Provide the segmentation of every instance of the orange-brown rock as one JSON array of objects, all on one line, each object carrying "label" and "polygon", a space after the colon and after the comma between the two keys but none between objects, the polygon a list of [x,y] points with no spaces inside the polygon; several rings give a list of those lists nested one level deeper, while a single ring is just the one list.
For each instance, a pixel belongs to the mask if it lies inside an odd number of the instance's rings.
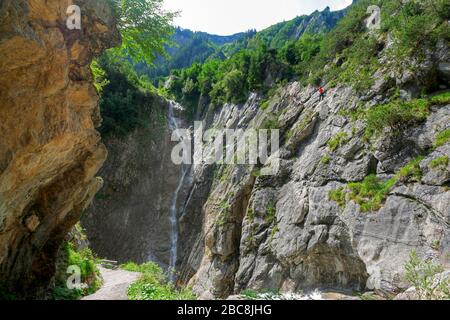
[{"label": "orange-brown rock", "polygon": [[[4,285],[17,292],[37,293],[32,288],[44,287],[54,273],[54,258],[60,244],[67,233],[79,219],[82,212],[103,183],[95,176],[105,160],[107,152],[95,127],[99,125],[98,96],[92,84],[92,76],[89,66],[92,58],[120,42],[120,37],[115,25],[114,14],[105,0],[62,1],[58,0],[3,0],[0,4],[0,285]],[[81,30],[69,30],[66,25],[67,9],[70,4],[80,5],[82,17]]]}]

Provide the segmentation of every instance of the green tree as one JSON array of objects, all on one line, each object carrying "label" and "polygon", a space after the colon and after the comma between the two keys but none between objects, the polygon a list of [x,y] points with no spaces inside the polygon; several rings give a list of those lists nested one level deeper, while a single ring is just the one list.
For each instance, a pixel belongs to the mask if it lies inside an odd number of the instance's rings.
[{"label": "green tree", "polygon": [[239,70],[235,69],[225,75],[223,80],[226,98],[226,101],[237,102],[241,102],[245,97],[243,88],[245,79],[243,72]]},{"label": "green tree", "polygon": [[169,12],[163,9],[163,0],[109,0],[115,11],[117,16],[117,25],[122,37],[122,44],[120,48],[112,49],[115,54],[126,57],[129,56],[135,63],[144,62],[151,65],[157,55],[165,55],[165,46],[169,41],[169,37],[173,32],[172,22],[179,12]]},{"label": "green tree", "polygon": [[207,62],[203,65],[203,66],[201,71],[199,75],[199,84],[200,92],[205,95],[209,95],[212,89],[213,84],[217,77],[218,71],[221,64],[221,60],[212,60]]}]

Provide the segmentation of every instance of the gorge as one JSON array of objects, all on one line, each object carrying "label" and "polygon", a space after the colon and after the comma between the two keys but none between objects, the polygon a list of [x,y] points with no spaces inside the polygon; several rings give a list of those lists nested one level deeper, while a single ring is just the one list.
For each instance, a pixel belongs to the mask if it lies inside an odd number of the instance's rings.
[{"label": "gorge", "polygon": [[[1,2],[0,36],[0,213],[0,289],[6,287],[26,298],[43,297],[58,271],[58,256],[79,230],[85,228],[87,238],[79,242],[88,243],[97,258],[142,264],[152,262],[163,269],[176,288],[191,288],[198,299],[228,299],[245,291],[293,293],[321,290],[354,295],[370,291],[384,298],[393,298],[413,286],[405,268],[415,253],[421,260],[440,266],[438,274],[449,278],[450,258],[450,127],[448,11],[432,11],[426,2],[375,1],[390,19],[377,31],[366,29],[367,6],[374,1],[357,1],[345,10],[333,12],[328,9],[288,21],[259,32],[209,40],[223,43],[204,43],[210,56],[196,59],[193,51],[180,49],[174,56],[187,51],[194,62],[172,72],[158,88],[153,87],[154,79],[145,79],[152,71],[103,51],[119,45],[121,37],[113,10],[106,0],[73,1],[83,9],[82,30],[68,32],[64,27],[66,13],[58,1],[19,0]],[[182,166],[171,161],[178,129],[193,131],[194,121],[201,121],[205,129],[280,130],[279,169],[272,175],[261,175],[264,164],[229,164],[200,162]],[[94,57],[103,73],[99,76],[90,67]],[[434,26],[417,30],[414,23],[426,26],[423,16]],[[158,75],[166,75],[166,63],[157,67]],[[204,152],[214,151],[214,143],[205,143]],[[326,91],[322,98],[318,91],[319,85]],[[411,29],[401,19],[406,15]]]}]

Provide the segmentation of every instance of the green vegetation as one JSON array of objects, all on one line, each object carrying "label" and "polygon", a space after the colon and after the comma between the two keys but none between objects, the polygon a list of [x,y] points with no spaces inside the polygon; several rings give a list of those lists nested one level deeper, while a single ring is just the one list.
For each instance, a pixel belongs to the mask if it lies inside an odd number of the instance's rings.
[{"label": "green vegetation", "polygon": [[434,169],[440,167],[444,167],[444,168],[448,166],[450,162],[449,157],[447,156],[444,156],[437,158],[431,161],[429,165],[430,167],[430,168]]},{"label": "green vegetation", "polygon": [[102,192],[98,192],[95,196],[95,199],[98,200],[106,200],[110,198],[110,196],[109,195]]},{"label": "green vegetation", "polygon": [[276,234],[280,232],[280,228],[277,222],[273,228],[272,228],[270,236],[269,242],[273,242],[272,241],[276,235]]},{"label": "green vegetation", "polygon": [[220,210],[219,217],[217,221],[218,226],[223,226],[226,224],[230,214],[231,208],[231,206],[227,200],[224,200],[220,202],[219,206]]},{"label": "green vegetation", "polygon": [[412,161],[407,165],[399,170],[399,171],[395,177],[398,181],[412,181],[417,182],[418,180],[419,182],[422,177],[422,171],[420,167],[420,164],[424,158],[423,156],[419,156]]},{"label": "green vegetation", "polygon": [[166,77],[170,75],[171,70],[187,68],[196,63],[203,63],[209,59],[221,59],[225,58],[222,48],[226,45],[232,43],[236,43],[246,37],[251,36],[254,32],[239,33],[231,36],[221,36],[213,35],[202,32],[194,32],[190,30],[176,27],[174,32],[169,41],[169,45],[166,47],[167,55],[159,56],[156,59],[153,66],[148,66],[144,64],[138,64],[136,67],[139,74],[145,74],[154,81],[151,81],[156,85]]},{"label": "green vegetation", "polygon": [[276,50],[270,49],[262,42],[257,48],[242,50],[231,57],[223,61],[219,59],[212,59],[207,61],[203,64],[194,64],[189,68],[173,71],[170,84],[169,91],[177,100],[183,103],[193,113],[196,108],[199,101],[200,97],[206,98],[217,105],[228,102],[237,103],[241,103],[246,100],[248,93],[252,91],[261,91],[266,92],[270,89],[263,83],[269,74],[275,82],[281,81],[291,74],[289,67],[286,63],[278,59]]},{"label": "green vegetation", "polygon": [[352,200],[360,206],[361,213],[362,212],[378,211],[397,182],[402,181],[420,181],[422,174],[419,164],[425,158],[421,157],[417,157],[417,158],[404,167],[400,169],[398,173],[393,177],[387,180],[383,181],[375,175],[369,175],[361,182],[357,182],[349,183],[348,186],[329,191],[329,199],[338,203],[339,206],[345,207],[347,201]]},{"label": "green vegetation", "polygon": [[356,108],[352,109],[342,109],[337,113],[340,115],[344,117],[348,118],[353,122],[357,121],[358,120],[364,119],[364,118],[366,114],[366,110],[360,105],[359,104]]},{"label": "green vegetation", "polygon": [[241,292],[241,296],[249,300],[284,300],[283,297],[278,290],[268,289],[257,290],[249,289],[245,289],[245,290]]},{"label": "green vegetation", "polygon": [[406,263],[405,268],[406,273],[405,275],[408,282],[415,287],[419,299],[424,300],[450,300],[450,279],[437,279],[436,276],[444,271],[444,268],[440,265],[434,264],[433,262],[420,259],[415,251],[411,251],[409,262]]},{"label": "green vegetation", "polygon": [[263,110],[267,110],[267,109],[269,106],[269,100],[266,100],[262,102],[260,106],[261,109]]},{"label": "green vegetation", "polygon": [[431,97],[431,103],[434,105],[443,105],[450,104],[450,92],[445,92]]},{"label": "green vegetation", "polygon": [[440,249],[441,245],[441,240],[435,239],[437,240],[434,240],[431,244],[431,246],[433,249],[438,251]]},{"label": "green vegetation", "polygon": [[10,301],[17,300],[17,296],[12,292],[5,287],[0,285],[0,301]]},{"label": "green vegetation", "polygon": [[152,108],[155,100],[158,99],[156,90],[145,77],[139,78],[135,72],[132,65],[126,60],[110,54],[104,54],[90,67],[96,69],[99,76],[96,76],[97,86],[101,91],[100,108],[103,121],[100,130],[103,137],[110,136],[122,137],[138,128],[146,128],[150,126],[150,114],[157,111]]},{"label": "green vegetation", "polygon": [[412,125],[420,123],[426,120],[430,111],[430,101],[426,99],[417,99],[406,102],[398,99],[387,104],[375,106],[367,110],[365,116],[366,125],[365,138],[377,137],[385,128],[391,128],[395,132]]},{"label": "green vegetation", "polygon": [[340,147],[346,144],[349,140],[348,134],[345,132],[339,132],[339,133],[329,140],[327,144],[331,151],[335,151],[336,150]]},{"label": "green vegetation", "polygon": [[175,288],[173,284],[168,281],[166,276],[161,268],[154,263],[147,263],[140,265],[133,263],[128,263],[121,266],[122,269],[134,272],[138,272],[142,273],[141,278],[130,286],[128,290],[128,296],[130,300],[195,300],[196,298],[194,294],[190,289],[186,288],[179,290]]},{"label": "green vegetation", "polygon": [[[448,7],[444,0],[412,0],[405,4],[392,0],[360,0],[351,7],[343,18],[339,20],[343,14],[324,13],[328,26],[324,28],[318,27],[306,17],[300,17],[292,21],[276,25],[261,32],[241,38],[238,45],[229,45],[222,51],[227,52],[225,60],[213,59],[173,73],[175,79],[169,91],[181,101],[195,108],[200,97],[208,98],[215,104],[230,102],[239,103],[245,100],[249,92],[258,91],[264,93],[268,92],[267,79],[273,79],[272,86],[287,80],[299,80],[303,83],[316,85],[328,83],[333,86],[339,83],[350,85],[360,92],[367,91],[375,81],[374,73],[380,68],[379,60],[387,35],[393,36],[393,44],[389,50],[391,67],[400,71],[413,70],[428,48],[434,47],[438,39],[447,39],[450,33],[446,22],[449,18]],[[381,7],[382,15],[382,29],[377,32],[368,32],[365,26],[368,5],[377,5]],[[298,23],[306,23],[306,19],[314,26],[304,31],[297,40],[293,39]],[[434,80],[422,78],[424,89],[433,89]],[[434,103],[444,103],[448,97],[435,98]],[[182,90],[188,82],[191,82],[187,93]],[[378,112],[387,112],[380,108]],[[336,27],[328,32],[336,23]]]},{"label": "green vegetation", "polygon": [[337,189],[331,190],[329,192],[329,199],[338,203],[338,205],[344,207],[346,204],[346,195],[345,188],[342,187]]},{"label": "green vegetation", "polygon": [[250,208],[249,210],[248,208],[247,216],[250,222],[253,222],[255,217],[255,215],[254,210]]},{"label": "green vegetation", "polygon": [[121,47],[110,50],[114,55],[124,57],[130,57],[135,63],[140,62],[144,62],[151,65],[158,54],[165,55],[165,45],[173,31],[172,22],[178,13],[164,11],[163,0],[109,0],[116,14],[117,20],[117,26],[121,35],[122,41]]},{"label": "green vegetation", "polygon": [[348,183],[349,194],[349,198],[359,205],[362,212],[376,211],[380,209],[382,204],[387,197],[391,189],[394,185],[396,183],[396,179],[390,179],[386,181],[382,182],[379,178],[374,175],[368,175],[362,182],[356,183]]},{"label": "green vegetation", "polygon": [[[450,18],[450,12],[448,2],[444,0],[412,0],[403,5],[400,1],[382,1],[386,4],[382,7],[383,31],[390,31],[393,36],[394,44],[390,50],[390,54],[392,63],[391,67],[397,67],[397,69],[408,69],[414,71],[418,62],[422,61],[426,55],[426,50],[435,46],[439,38],[449,39],[449,26],[445,21]],[[390,12],[398,12],[394,17],[390,16]],[[427,79],[422,80],[427,82]]]},{"label": "green vegetation", "polygon": [[109,80],[107,78],[106,72],[101,68],[98,62],[98,60],[93,60],[93,61],[90,66],[92,73],[94,77],[94,85],[98,93],[101,94],[103,90],[104,87],[108,84],[109,84]]},{"label": "green vegetation", "polygon": [[327,154],[328,155],[324,155],[321,159],[320,162],[321,164],[325,164],[325,165],[330,163],[331,159],[331,156]]},{"label": "green vegetation", "polygon": [[260,127],[260,129],[272,130],[273,129],[279,129],[279,121],[278,123],[279,116],[275,114],[269,114],[265,120],[263,122]]},{"label": "green vegetation", "polygon": [[258,298],[259,293],[256,291],[251,289],[247,289],[243,291],[242,290],[241,295],[244,297],[250,300],[257,300]]},{"label": "green vegetation", "polygon": [[[292,40],[298,35],[299,28],[303,33],[312,35],[315,34],[319,34],[327,31],[333,28],[336,24],[344,15],[346,11],[333,12],[329,10],[325,10],[321,12],[315,12],[308,16],[305,15],[297,17],[292,20],[276,24],[256,34],[249,44],[250,47],[257,41],[262,41],[272,48],[281,48],[285,47],[287,43],[291,42],[296,43]],[[301,26],[306,26],[305,30],[301,30]]]},{"label": "green vegetation", "polygon": [[287,131],[286,135],[287,139],[291,139],[293,137],[297,136],[298,134],[303,132],[311,123],[316,115],[317,114],[311,111],[307,111],[303,117],[303,119],[296,124],[294,128],[288,131]]},{"label": "green vegetation", "polygon": [[[96,266],[94,257],[91,250],[88,248],[77,250],[73,244],[67,241],[63,243],[61,250],[63,257],[63,263],[59,266],[58,271],[55,277],[55,286],[50,293],[50,298],[56,300],[75,300],[95,292],[101,287],[102,282],[100,278],[100,274],[98,269]],[[87,285],[87,287],[82,289],[68,289],[66,283],[68,278],[67,269],[70,266],[76,266],[80,268],[81,274],[81,283]]]},{"label": "green vegetation", "polygon": [[447,129],[437,134],[434,144],[434,147],[437,148],[442,146],[446,144],[450,141],[450,129]]},{"label": "green vegetation", "polygon": [[166,95],[165,89],[156,90],[146,76],[138,76],[135,70],[135,63],[151,65],[156,57],[164,55],[166,46],[169,42],[169,37],[173,32],[172,22],[177,13],[168,12],[163,9],[163,0],[108,0],[115,12],[117,20],[117,26],[122,38],[122,43],[120,47],[111,49],[91,64],[91,69],[94,79],[94,85],[101,96],[100,105],[103,122],[100,130],[103,136],[114,136],[121,137],[138,128],[148,126],[149,114],[152,108],[153,94]]},{"label": "green vegetation", "polygon": [[[443,93],[435,96],[407,101],[397,98],[386,104],[374,106],[367,109],[360,107],[350,111],[344,110],[338,114],[350,118],[353,122],[360,119],[366,121],[365,138],[368,139],[378,137],[385,128],[390,128],[394,134],[401,131],[405,128],[424,122],[430,113],[431,106],[447,104],[449,99],[450,93]],[[450,138],[450,133],[445,133],[439,141],[445,140],[444,136],[447,134]]]},{"label": "green vegetation", "polygon": [[[382,47],[377,41],[377,37],[367,32],[364,24],[364,20],[367,16],[367,6],[376,4],[381,6],[381,1],[368,1],[362,0],[355,4],[344,18],[338,22],[336,28],[325,35],[320,45],[320,51],[307,62],[307,66],[302,73],[304,82],[316,85],[320,83],[342,83],[351,85],[359,91],[367,90],[374,81],[373,74],[378,67],[378,53]],[[327,70],[324,66],[328,65]]]},{"label": "green vegetation", "polygon": [[269,202],[269,203],[266,210],[266,216],[265,218],[266,222],[271,224],[276,221],[276,204],[273,202]]}]

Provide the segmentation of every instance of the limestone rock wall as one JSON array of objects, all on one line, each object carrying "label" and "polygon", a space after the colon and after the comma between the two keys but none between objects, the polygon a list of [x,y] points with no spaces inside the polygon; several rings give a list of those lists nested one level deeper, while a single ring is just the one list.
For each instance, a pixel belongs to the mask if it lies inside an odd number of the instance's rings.
[{"label": "limestone rock wall", "polygon": [[153,261],[166,268],[169,264],[170,242],[170,233],[169,208],[180,177],[181,167],[173,164],[171,160],[172,147],[171,134],[167,119],[168,101],[160,97],[149,95],[145,103],[147,107],[141,116],[147,126],[139,128],[123,137],[106,137],[104,140],[109,153],[108,158],[100,172],[105,182],[104,188],[100,191],[81,221],[86,228],[92,248],[99,256],[125,263],[131,261],[141,263]]},{"label": "limestone rock wall", "polygon": [[[92,76],[89,66],[92,58],[112,46],[119,44],[120,36],[115,26],[114,14],[105,0],[80,0],[67,2],[56,0],[5,0],[0,3],[0,282],[18,292],[35,293],[29,288],[39,288],[46,284],[54,272],[54,259],[61,240],[79,219],[81,214],[102,184],[102,180],[95,175],[106,158],[107,152],[95,128],[101,121],[98,108],[98,96],[92,82]],[[67,7],[72,3],[80,6],[82,17],[81,30],[70,30],[66,27]]]},{"label": "limestone rock wall", "polygon": [[[227,104],[219,108],[211,106],[204,119],[206,128],[256,129],[263,128],[268,121],[281,130],[280,168],[274,176],[261,176],[254,166],[237,165],[233,166],[200,164],[193,168],[193,184],[180,221],[180,255],[178,268],[181,282],[192,285],[201,298],[226,297],[246,289],[293,291],[317,288],[339,290],[375,290],[382,294],[391,295],[407,289],[404,267],[414,249],[422,259],[430,259],[450,269],[450,218],[449,165],[432,168],[432,160],[450,155],[449,144],[433,148],[436,135],[450,128],[450,105],[432,105],[427,121],[402,129],[395,133],[387,128],[377,139],[369,140],[365,138],[365,121],[352,119],[349,115],[361,106],[369,108],[386,102],[397,87],[403,100],[418,97],[423,79],[430,79],[437,89],[449,90],[445,71],[440,66],[448,64],[450,56],[449,46],[441,42],[430,51],[415,72],[393,73],[384,66],[377,72],[374,86],[362,95],[345,86],[327,89],[325,100],[321,101],[315,88],[294,82],[280,89],[267,103],[264,111],[261,107],[264,98],[253,93],[244,105]],[[394,176],[420,155],[426,156],[419,162],[421,179],[398,179],[379,211],[364,212],[354,201],[347,201],[345,208],[329,198],[330,192],[373,175],[384,181]],[[346,138],[331,148],[329,142],[339,135]],[[395,79],[395,86],[385,79],[388,73]]]},{"label": "limestone rock wall", "polygon": [[[396,293],[407,288],[404,278],[404,266],[412,250],[416,250],[422,258],[431,258],[448,268],[450,248],[450,217],[449,166],[431,170],[429,162],[440,156],[450,156],[448,143],[430,152],[436,135],[450,126],[450,105],[431,107],[431,114],[425,123],[408,129],[400,135],[390,135],[388,131],[374,144],[363,139],[365,123],[348,119],[343,111],[354,109],[360,100],[350,88],[340,87],[328,91],[326,99],[320,101],[315,89],[292,83],[281,90],[270,102],[266,110],[260,110],[261,99],[254,94],[245,105],[227,105],[206,117],[205,125],[217,128],[259,128],[266,119],[275,115],[281,131],[282,140],[280,169],[274,176],[259,176],[252,166],[218,166],[202,164],[193,169],[194,183],[181,220],[180,235],[181,256],[179,260],[180,281],[190,283],[202,298],[223,297],[240,292],[244,289],[294,291],[317,288],[339,290],[376,290],[381,293]],[[329,198],[329,192],[349,183],[361,181],[369,174],[376,174],[381,178],[390,178],[419,154],[428,154],[420,164],[423,174],[421,181],[398,181],[380,211],[362,212],[357,204],[351,201],[343,208]],[[326,143],[339,132],[347,132],[348,140],[333,152]]]}]

